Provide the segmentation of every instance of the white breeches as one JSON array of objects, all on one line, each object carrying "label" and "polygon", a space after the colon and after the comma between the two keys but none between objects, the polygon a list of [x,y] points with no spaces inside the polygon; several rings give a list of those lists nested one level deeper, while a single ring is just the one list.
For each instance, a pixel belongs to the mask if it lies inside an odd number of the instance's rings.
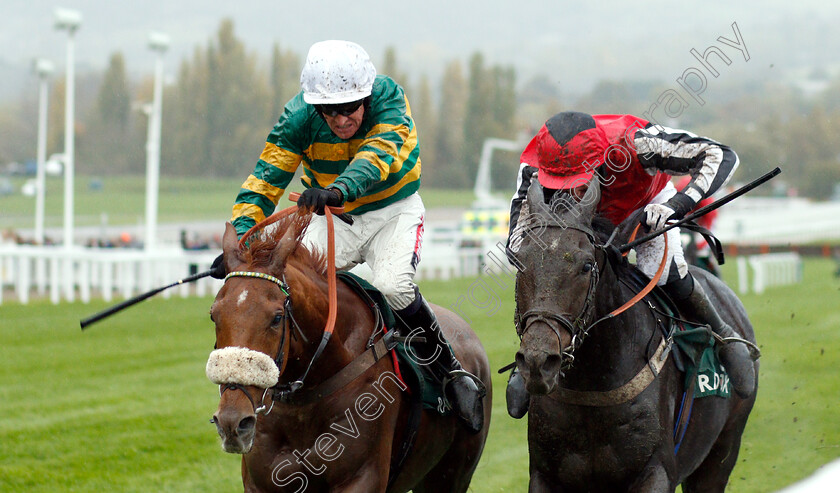
[{"label": "white breeches", "polygon": [[[383,293],[392,308],[399,310],[408,306],[415,298],[415,286],[413,281],[420,258],[423,237],[425,208],[420,195],[416,193],[381,209],[352,216],[355,223],[351,226],[336,218],[334,222],[335,236],[336,269],[347,270],[361,263],[367,263],[374,277],[369,281]],[[312,220],[302,241],[310,249],[326,252],[327,238],[326,217],[315,215]]]}]

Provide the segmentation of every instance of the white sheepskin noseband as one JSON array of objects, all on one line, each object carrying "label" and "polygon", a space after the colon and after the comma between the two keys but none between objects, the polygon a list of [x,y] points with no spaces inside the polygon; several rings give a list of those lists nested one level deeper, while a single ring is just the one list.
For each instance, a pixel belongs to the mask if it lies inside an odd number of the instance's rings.
[{"label": "white sheepskin noseband", "polygon": [[279,370],[273,359],[265,353],[241,347],[227,347],[211,351],[206,367],[206,374],[209,380],[216,384],[234,383],[246,386],[256,386],[262,388],[270,388],[277,384],[279,377]]}]

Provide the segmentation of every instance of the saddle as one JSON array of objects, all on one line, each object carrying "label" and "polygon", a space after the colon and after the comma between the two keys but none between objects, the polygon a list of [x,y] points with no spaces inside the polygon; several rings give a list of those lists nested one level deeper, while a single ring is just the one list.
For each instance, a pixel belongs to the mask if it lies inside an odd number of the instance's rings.
[{"label": "saddle", "polygon": [[396,373],[408,388],[410,393],[418,395],[424,409],[432,410],[442,415],[447,415],[451,413],[451,408],[445,405],[443,389],[429,370],[428,366],[419,364],[409,355],[405,338],[399,336],[399,329],[392,309],[388,304],[384,296],[378,289],[362,278],[349,272],[338,272],[337,276],[338,280],[346,284],[364,299],[374,314],[378,313],[385,332],[394,332],[395,344],[392,351]]},{"label": "saddle", "polygon": [[[655,313],[664,337],[672,341],[672,352],[675,364],[685,379],[685,388],[693,391],[693,398],[716,396],[728,398],[730,394],[729,378],[715,351],[715,340],[711,328],[683,318],[676,305],[660,286],[656,286],[644,299],[650,309]],[[623,271],[628,274],[620,276],[620,281],[634,292],[639,292],[650,280],[634,266]]]}]

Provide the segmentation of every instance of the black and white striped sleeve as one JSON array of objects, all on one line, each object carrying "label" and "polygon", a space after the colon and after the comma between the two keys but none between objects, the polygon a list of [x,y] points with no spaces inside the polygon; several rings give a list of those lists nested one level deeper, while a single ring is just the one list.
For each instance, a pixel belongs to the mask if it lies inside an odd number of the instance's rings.
[{"label": "black and white striped sleeve", "polygon": [[509,225],[509,232],[507,244],[507,250],[516,253],[522,240],[521,228],[517,228],[518,223],[521,227],[520,220],[522,215],[527,216],[528,210],[522,210],[525,199],[532,180],[536,178],[537,168],[525,163],[521,163],[518,173],[516,189],[511,199]]},{"label": "black and white striped sleeve", "polygon": [[686,131],[648,123],[646,128],[637,130],[634,137],[635,148],[640,162],[647,172],[652,175],[659,171],[672,175],[691,175],[690,183],[681,191],[697,202],[712,195],[730,179],[739,165],[739,159],[736,153],[730,148],[713,140]]}]

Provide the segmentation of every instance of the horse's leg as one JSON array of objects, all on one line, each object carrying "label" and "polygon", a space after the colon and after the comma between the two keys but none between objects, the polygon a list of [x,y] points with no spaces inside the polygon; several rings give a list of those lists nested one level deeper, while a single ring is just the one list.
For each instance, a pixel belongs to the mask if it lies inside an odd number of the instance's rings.
[{"label": "horse's leg", "polygon": [[480,459],[485,437],[483,433],[475,435],[460,431],[456,435],[452,445],[433,468],[429,471],[420,483],[413,488],[413,493],[435,493],[439,492],[456,493],[465,493],[468,489],[473,475]]},{"label": "horse's leg", "polygon": [[674,492],[676,488],[669,476],[664,466],[660,464],[647,468],[647,473],[628,488],[627,492],[639,493],[658,492]]},{"label": "horse's leg", "polygon": [[709,454],[703,462],[683,483],[683,493],[712,493],[724,491],[736,462],[741,439],[740,435],[729,439],[721,438],[712,448]]},{"label": "horse's leg", "polygon": [[241,475],[243,483],[243,488],[245,493],[256,493],[259,491],[256,486],[252,480],[246,462],[244,454],[241,463]]},{"label": "horse's leg", "polygon": [[752,402],[740,405],[747,408],[733,410],[733,413],[741,414],[723,429],[706,457],[697,469],[683,481],[683,493],[690,493],[723,492],[728,482],[730,475],[736,464],[742,436]]},{"label": "horse's leg", "polygon": [[561,491],[557,488],[553,487],[547,478],[543,474],[538,471],[532,471],[530,475],[529,486],[528,493],[551,493]]}]

